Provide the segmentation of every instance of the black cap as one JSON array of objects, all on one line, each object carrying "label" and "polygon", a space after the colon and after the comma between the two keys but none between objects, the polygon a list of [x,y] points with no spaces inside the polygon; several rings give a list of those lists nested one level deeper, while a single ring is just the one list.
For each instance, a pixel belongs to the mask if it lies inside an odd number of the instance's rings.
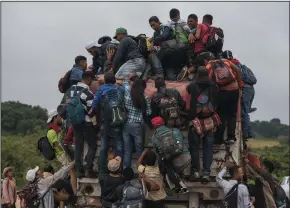
[{"label": "black cap", "polygon": [[229,60],[232,60],[233,58],[232,52],[229,50],[227,50],[222,53],[222,57]]}]

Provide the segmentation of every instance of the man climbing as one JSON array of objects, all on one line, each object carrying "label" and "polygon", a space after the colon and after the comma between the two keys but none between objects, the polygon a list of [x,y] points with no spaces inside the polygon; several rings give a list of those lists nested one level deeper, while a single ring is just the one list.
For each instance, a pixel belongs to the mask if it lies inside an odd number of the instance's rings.
[{"label": "man climbing", "polygon": [[71,73],[69,78],[70,82],[70,86],[77,84],[80,80],[81,82],[83,72],[87,69],[87,58],[83,56],[77,56],[75,59],[75,63],[72,69],[71,68]]},{"label": "man climbing", "polygon": [[[137,73],[140,77],[144,71],[145,67],[145,60],[138,47],[137,43],[130,37],[128,37],[127,30],[124,28],[117,28],[116,31],[114,38],[120,41],[120,45],[118,47],[115,57],[114,57],[111,69],[112,73],[113,72],[117,74],[115,75],[117,79],[123,79],[128,78],[130,73]],[[123,60],[125,60],[125,62],[116,72],[116,69],[117,65]]]},{"label": "man climbing", "polygon": [[97,74],[103,71],[104,61],[100,53],[101,53],[101,45],[100,45],[93,41],[91,41],[87,43],[85,47],[89,54],[93,56],[92,60],[93,62],[92,68],[92,72],[95,74]]}]

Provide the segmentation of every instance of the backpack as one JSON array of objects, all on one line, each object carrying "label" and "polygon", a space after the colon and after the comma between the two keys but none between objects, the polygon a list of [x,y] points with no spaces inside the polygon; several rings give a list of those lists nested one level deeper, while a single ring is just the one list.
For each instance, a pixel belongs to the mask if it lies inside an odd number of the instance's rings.
[{"label": "backpack", "polygon": [[102,96],[102,106],[103,110],[104,122],[105,123],[112,127],[120,126],[125,123],[126,119],[126,116],[124,102],[122,95],[118,90],[119,89],[111,89],[107,91]]},{"label": "backpack", "polygon": [[204,38],[205,42],[205,48],[209,51],[213,53],[218,53],[222,51],[224,40],[224,34],[222,29],[220,28],[212,27],[208,27],[208,29],[207,33]]},{"label": "backpack", "polygon": [[209,77],[212,78],[215,83],[219,86],[225,86],[233,82],[236,78],[232,71],[232,70],[229,64],[224,62],[223,60],[217,60],[219,61],[211,62],[210,65]]},{"label": "backpack", "polygon": [[235,184],[231,189],[226,195],[224,199],[221,203],[221,208],[237,208],[238,198],[238,185],[240,184]]},{"label": "backpack", "polygon": [[134,39],[137,44],[139,49],[141,53],[144,57],[144,58],[148,58],[149,53],[148,50],[147,46],[147,42],[146,38],[140,37],[135,37]]},{"label": "backpack", "polygon": [[122,199],[120,208],[143,208],[144,206],[143,202],[145,198],[143,191],[143,186],[139,183],[136,181],[132,180],[132,181],[126,183],[123,189],[123,197]]},{"label": "backpack", "polygon": [[176,23],[173,28],[174,32],[175,38],[178,42],[185,44],[184,45],[188,43],[188,35],[184,29],[182,23]]},{"label": "backpack", "polygon": [[72,70],[70,70],[67,72],[66,73],[63,78],[60,79],[58,84],[58,88],[61,93],[65,93],[70,87],[70,80],[69,80]]},{"label": "backpack", "polygon": [[166,90],[165,93],[161,93],[163,94],[163,97],[160,98],[160,101],[158,106],[160,109],[160,113],[162,117],[165,121],[167,126],[174,127],[180,127],[182,123],[181,121],[180,110],[177,101],[173,95],[168,93]]},{"label": "backpack", "polygon": [[198,87],[198,91],[197,104],[196,108],[198,116],[202,118],[207,117],[209,117],[215,112],[214,107],[211,101],[211,97],[210,95],[212,87],[208,88],[207,88],[203,90]]},{"label": "backpack", "polygon": [[275,203],[277,207],[278,208],[283,208],[286,202],[287,196],[286,198],[286,194],[284,190],[280,185],[276,185],[276,194],[275,192],[273,197],[275,202]]},{"label": "backpack", "polygon": [[162,155],[162,157],[166,159],[170,159],[175,157],[179,155],[183,152],[183,146],[181,142],[174,136],[173,131],[168,128],[167,128],[161,127],[163,128],[157,128],[155,132],[154,133],[155,140],[154,145],[160,155]]},{"label": "backpack", "polygon": [[67,106],[67,113],[68,119],[72,125],[77,125],[83,123],[85,120],[85,110],[82,104],[80,97],[81,93],[86,89],[82,89],[78,94],[77,91],[77,86],[75,86],[74,93],[75,95],[69,99]]},{"label": "backpack", "polygon": [[46,159],[50,161],[51,160],[55,159],[56,155],[55,156],[55,152],[48,139],[45,135],[44,137],[41,137],[38,141],[38,145],[37,145],[38,147],[37,148],[40,152],[45,158]]},{"label": "backpack", "polygon": [[240,68],[242,76],[242,81],[247,84],[250,85],[255,85],[257,82],[257,80],[254,74],[251,69],[246,66],[247,65],[243,65],[240,63],[238,63],[237,66],[238,67]]}]

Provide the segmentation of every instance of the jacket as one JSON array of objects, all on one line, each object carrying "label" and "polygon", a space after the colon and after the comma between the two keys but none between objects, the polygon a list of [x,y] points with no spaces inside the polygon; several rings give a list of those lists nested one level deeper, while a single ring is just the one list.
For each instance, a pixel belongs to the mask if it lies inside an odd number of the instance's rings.
[{"label": "jacket", "polygon": [[15,204],[16,200],[16,182],[14,178],[12,178],[12,181],[7,178],[5,178],[2,183],[2,187],[3,187],[2,191],[3,191],[1,200],[1,204],[11,204],[11,205]]},{"label": "jacket", "polygon": [[127,36],[123,39],[122,39],[118,48],[112,64],[112,68],[115,69],[121,61],[126,62],[129,60],[131,60],[137,58],[142,58],[143,56],[136,42],[131,38]]},{"label": "jacket", "polygon": [[174,35],[172,29],[169,27],[165,25],[161,24],[160,26],[160,30],[159,31],[155,31],[153,35],[153,41],[154,45],[159,45],[163,42],[165,41],[174,39]]},{"label": "jacket", "polygon": [[76,65],[74,65],[72,69],[70,70],[72,70],[70,76],[69,80],[71,81],[69,82],[76,81],[78,82],[81,81],[83,72],[85,71],[80,67]]}]

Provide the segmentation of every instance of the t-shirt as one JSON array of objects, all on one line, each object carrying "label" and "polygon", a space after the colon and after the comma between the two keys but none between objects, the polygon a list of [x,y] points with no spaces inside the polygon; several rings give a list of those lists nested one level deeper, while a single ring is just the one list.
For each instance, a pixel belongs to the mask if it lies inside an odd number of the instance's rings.
[{"label": "t-shirt", "polygon": [[58,146],[56,146],[56,144],[60,144],[63,137],[64,136],[63,131],[57,133],[55,130],[51,129],[47,132],[47,137],[49,142],[53,148],[55,152],[56,156],[60,156],[65,153],[63,149]]},{"label": "t-shirt", "polygon": [[202,51],[203,49],[204,51],[204,44],[202,40],[205,34],[206,36],[208,29],[208,27],[206,25],[202,24],[198,24],[198,25],[195,31],[196,32],[197,30],[201,30],[200,39],[195,42],[194,53],[197,53]]},{"label": "t-shirt", "polygon": [[103,200],[107,201],[108,202],[115,202],[119,199],[117,199],[116,191],[117,187],[125,183],[123,177],[117,176],[116,177],[109,175],[107,175],[104,182],[104,189],[102,195]]},{"label": "t-shirt", "polygon": [[[152,166],[147,166],[139,165],[138,170],[139,173],[143,173],[143,171],[147,179],[159,185],[160,189],[157,191],[150,191],[149,194],[149,200],[156,201],[165,199],[167,195],[166,194],[164,187],[163,176],[160,172],[158,165]],[[145,168],[145,172],[144,170]]]}]

